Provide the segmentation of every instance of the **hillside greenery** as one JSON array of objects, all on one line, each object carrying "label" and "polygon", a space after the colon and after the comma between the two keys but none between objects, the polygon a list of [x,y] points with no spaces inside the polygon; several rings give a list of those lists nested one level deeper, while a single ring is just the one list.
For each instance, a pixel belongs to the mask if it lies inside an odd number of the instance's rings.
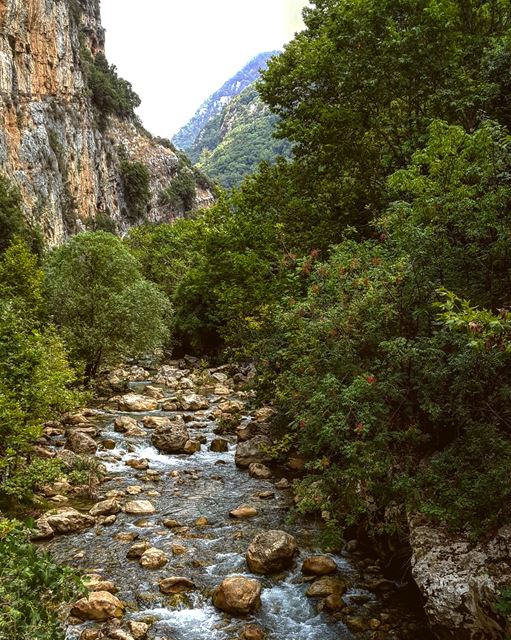
[{"label": "hillside greenery", "polygon": [[188,150],[188,154],[197,167],[225,188],[238,187],[245,177],[253,173],[261,162],[273,163],[278,156],[290,156],[290,145],[287,141],[279,140],[273,137],[278,118],[270,112],[261,100],[254,83],[236,97],[216,116],[206,125],[192,147]]}]

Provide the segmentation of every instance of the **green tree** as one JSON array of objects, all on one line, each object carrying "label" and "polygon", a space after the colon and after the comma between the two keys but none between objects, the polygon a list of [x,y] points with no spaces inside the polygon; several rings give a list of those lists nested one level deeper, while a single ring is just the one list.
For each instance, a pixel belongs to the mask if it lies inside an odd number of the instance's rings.
[{"label": "green tree", "polygon": [[139,221],[145,217],[151,197],[150,184],[150,174],[146,165],[140,162],[133,162],[126,160],[122,160],[120,167],[120,171],[127,210],[128,219],[133,223]]},{"label": "green tree", "polygon": [[160,345],[167,337],[170,309],[169,301],[154,285],[143,278],[139,264],[120,239],[106,232],[90,232],[76,236],[50,254],[45,264],[49,304],[55,322],[62,330],[71,353],[76,360],[83,364],[86,381],[93,378],[102,364],[128,355],[149,351]]}]

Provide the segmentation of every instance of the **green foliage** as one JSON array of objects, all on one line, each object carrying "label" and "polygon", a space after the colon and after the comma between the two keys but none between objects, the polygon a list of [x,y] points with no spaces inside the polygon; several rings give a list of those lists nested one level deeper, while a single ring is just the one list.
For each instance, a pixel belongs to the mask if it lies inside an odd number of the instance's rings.
[{"label": "green foliage", "polygon": [[1,493],[2,493],[21,502],[30,502],[34,500],[36,491],[39,490],[47,484],[54,482],[63,476],[63,466],[62,461],[55,459],[46,460],[36,458],[29,463],[18,468],[5,480],[1,487]]},{"label": "green foliage", "polygon": [[18,189],[5,177],[0,174],[0,254],[4,252],[16,236],[24,239],[33,251],[40,255],[43,249],[43,245],[42,238],[38,229],[31,228],[26,222],[23,217],[21,196]]},{"label": "green foliage", "polygon": [[272,138],[277,119],[262,102],[254,85],[251,85],[227,105],[223,111],[206,125],[195,144],[188,152],[199,168],[226,188],[239,187],[244,177],[254,172],[261,162],[274,162],[277,156],[289,156],[290,146],[288,142]]},{"label": "green foliage", "polygon": [[160,195],[161,204],[169,206],[174,210],[184,213],[190,212],[193,208],[195,202],[196,188],[196,180],[193,170],[180,160],[178,166],[176,175],[170,184]]},{"label": "green foliage", "polygon": [[2,560],[0,571],[0,600],[2,604],[0,611],[0,637],[21,640],[64,640],[65,633],[57,612],[60,604],[65,601],[69,601],[84,593],[84,589],[78,575],[70,569],[56,565],[48,554],[41,553],[29,541],[30,532],[19,521],[0,519],[0,553]]},{"label": "green foliage", "polygon": [[139,264],[119,239],[111,234],[99,231],[80,234],[52,252],[46,262],[47,286],[50,309],[56,322],[63,332],[67,344],[75,360],[83,364],[86,379],[94,377],[103,363],[153,350],[166,338],[170,309],[167,298],[154,285],[143,278]]},{"label": "green foliage", "polygon": [[114,219],[111,218],[109,214],[105,213],[98,212],[93,218],[87,221],[87,230],[92,231],[103,231],[115,234],[118,232],[117,224]]},{"label": "green foliage", "polygon": [[132,223],[138,222],[144,218],[151,198],[150,183],[150,174],[148,169],[142,162],[131,162],[127,160],[123,160],[120,165],[120,173],[123,186],[124,198],[126,203],[128,220]]},{"label": "green foliage", "polygon": [[119,77],[115,66],[109,64],[104,54],[100,51],[94,58],[86,46],[82,46],[81,53],[81,64],[93,103],[97,110],[101,127],[105,127],[109,116],[114,115],[122,119],[131,119],[135,117],[135,109],[141,104],[140,99],[129,82]]}]

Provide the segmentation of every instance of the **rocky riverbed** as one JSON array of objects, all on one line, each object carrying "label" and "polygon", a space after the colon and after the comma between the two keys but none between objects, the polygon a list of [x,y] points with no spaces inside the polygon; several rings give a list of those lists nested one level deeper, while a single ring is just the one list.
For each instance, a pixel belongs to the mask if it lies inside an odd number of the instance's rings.
[{"label": "rocky riverbed", "polygon": [[[171,363],[152,371],[137,366],[112,372],[104,388],[119,390],[97,408],[65,416],[61,424],[47,425],[45,451],[71,462],[74,455],[86,455],[104,465],[104,477],[94,500],[76,499],[65,481],[45,489],[57,507],[38,519],[41,543],[59,560],[76,567],[89,576],[90,596],[74,604],[66,633],[69,640],[137,640],[143,638],[166,640],[332,640],[341,638],[410,639],[431,638],[422,616],[406,604],[407,588],[384,577],[378,562],[354,551],[326,555],[319,547],[320,526],[309,520],[288,521],[292,500],[287,468],[276,469],[269,458],[271,406],[249,411],[250,395],[242,389],[247,376],[224,369],[202,369],[193,359]],[[291,467],[299,465],[299,460],[291,460]]]}]

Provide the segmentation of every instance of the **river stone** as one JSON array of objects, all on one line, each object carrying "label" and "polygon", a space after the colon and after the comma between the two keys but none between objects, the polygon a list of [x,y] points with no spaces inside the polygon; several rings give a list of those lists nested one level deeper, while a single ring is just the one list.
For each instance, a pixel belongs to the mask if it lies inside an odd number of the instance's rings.
[{"label": "river stone", "polygon": [[140,558],[139,561],[140,566],[147,569],[158,569],[166,565],[168,561],[168,557],[166,553],[159,549],[153,547],[149,547],[143,554]]},{"label": "river stone", "polygon": [[130,429],[138,427],[138,423],[133,417],[127,416],[119,416],[115,418],[114,425],[114,431],[120,433],[124,433]]},{"label": "river stone", "polygon": [[335,578],[327,576],[323,576],[313,582],[309,587],[306,593],[307,597],[321,597],[325,598],[331,595],[338,595],[342,596],[346,591],[348,587],[347,583],[343,580],[339,578]]},{"label": "river stone", "polygon": [[199,411],[203,409],[207,409],[209,406],[209,402],[207,399],[196,394],[189,394],[183,396],[179,401],[179,406],[182,411]]},{"label": "river stone", "polygon": [[93,438],[86,434],[80,431],[69,431],[67,437],[66,448],[78,454],[95,454],[97,450],[97,445]]},{"label": "river stone", "polygon": [[116,514],[121,511],[121,507],[119,503],[114,497],[110,499],[99,502],[95,505],[89,510],[90,515],[95,516],[106,516]]},{"label": "river stone", "polygon": [[257,422],[262,423],[266,422],[275,414],[275,410],[272,407],[266,406],[260,408],[255,412],[254,417]]},{"label": "river stone", "polygon": [[157,410],[158,406],[157,400],[140,395],[138,394],[130,393],[121,397],[118,401],[119,410],[130,412],[140,412]]},{"label": "river stone", "polygon": [[337,570],[337,566],[334,560],[328,556],[317,555],[306,558],[302,565],[302,572],[306,575],[322,576],[332,574]]},{"label": "river stone", "polygon": [[169,417],[163,416],[145,416],[142,421],[145,427],[150,429],[154,429],[160,427],[166,427],[170,426],[172,422]]},{"label": "river stone", "polygon": [[167,519],[163,521],[163,526],[170,529],[179,528],[183,526],[179,521],[172,519]]},{"label": "river stone", "polygon": [[211,441],[210,448],[209,446],[210,451],[219,453],[228,451],[228,441],[222,438],[216,438]]},{"label": "river stone", "polygon": [[179,423],[175,423],[165,427],[157,427],[151,438],[152,444],[159,450],[165,453],[184,453],[185,446],[189,439],[189,435],[187,430],[183,424]]},{"label": "river stone", "polygon": [[80,638],[80,640],[102,640],[102,632],[98,629],[94,629],[88,628],[90,629],[86,629],[81,633]]},{"label": "river stone", "polygon": [[75,426],[85,424],[91,424],[91,423],[88,417],[83,411],[79,413],[67,413],[62,416],[61,420],[62,424]]},{"label": "river stone", "polygon": [[250,476],[256,479],[268,479],[272,477],[272,471],[266,465],[259,463],[253,463],[249,465],[249,472]]},{"label": "river stone", "polygon": [[243,519],[253,517],[257,515],[257,510],[253,507],[249,505],[243,504],[245,505],[241,505],[229,513],[230,517],[239,519]]},{"label": "river stone", "polygon": [[106,637],[107,640],[134,640],[133,636],[129,633],[123,630],[124,629],[115,628],[113,629],[107,629],[108,634]]},{"label": "river stone", "polygon": [[115,618],[121,618],[124,614],[124,604],[115,596],[107,591],[96,591],[89,594],[89,596],[81,599],[74,604],[70,614],[84,621],[91,620],[100,622]]},{"label": "river stone", "polygon": [[108,450],[112,450],[116,448],[116,441],[112,439],[108,438],[101,440],[101,445],[104,449]]},{"label": "river stone", "polygon": [[246,558],[249,569],[254,573],[267,574],[275,573],[292,566],[293,559],[298,550],[296,542],[293,536],[281,530],[270,530],[259,534],[254,538],[247,549]]},{"label": "river stone", "polygon": [[158,400],[160,400],[164,398],[164,394],[162,390],[160,388],[150,385],[149,385],[144,388],[144,395],[151,398]]},{"label": "river stone", "polygon": [[230,400],[221,402],[218,406],[219,411],[222,413],[232,414],[233,413],[241,413],[245,406],[243,402],[236,400]]},{"label": "river stone", "polygon": [[340,594],[332,594],[324,598],[323,605],[325,609],[331,612],[335,612],[343,609],[346,605]]},{"label": "river stone", "polygon": [[244,442],[249,440],[255,436],[255,429],[253,423],[249,422],[245,422],[237,427],[236,432],[238,442]]},{"label": "river stone", "polygon": [[91,527],[95,525],[95,519],[90,515],[81,513],[73,508],[66,507],[55,512],[50,512],[45,515],[46,520],[48,524],[55,533],[64,534],[76,532]]},{"label": "river stone", "polygon": [[263,629],[257,625],[251,624],[247,624],[243,629],[239,640],[265,640],[266,635]]},{"label": "river stone", "polygon": [[201,449],[201,445],[200,441],[196,440],[191,440],[190,438],[185,444],[183,452],[189,455],[191,455],[200,451]]},{"label": "river stone", "polygon": [[224,579],[220,585],[214,590],[212,598],[214,606],[224,612],[235,615],[245,615],[255,611],[260,608],[261,604],[260,596],[262,588],[261,584],[258,580],[245,578],[240,576],[235,576]]},{"label": "river stone", "polygon": [[271,449],[272,443],[269,437],[262,435],[258,435],[245,442],[241,442],[237,444],[235,456],[235,462],[238,467],[245,468],[249,467],[253,463],[263,463],[271,461],[271,457],[265,450]]},{"label": "river stone", "polygon": [[143,486],[137,485],[131,485],[127,487],[126,492],[130,495],[138,495],[144,491],[144,490]]},{"label": "river stone", "polygon": [[148,469],[149,465],[149,461],[148,460],[143,458],[144,459],[131,459],[126,461],[125,464],[126,465],[136,470],[144,470]]},{"label": "river stone", "polygon": [[159,584],[159,588],[162,593],[167,594],[185,593],[196,589],[195,585],[192,581],[187,578],[183,577],[171,577],[160,580]]},{"label": "river stone", "polygon": [[129,621],[128,626],[132,635],[135,640],[141,640],[146,637],[149,630],[149,626],[147,623],[134,621]]},{"label": "river stone", "polygon": [[107,591],[111,593],[116,593],[118,590],[113,582],[105,580],[100,576],[95,574],[93,575],[86,576],[85,580],[84,580],[87,590],[91,592],[98,591]]},{"label": "river stone", "polygon": [[141,541],[133,544],[127,552],[126,557],[130,559],[137,559],[141,558],[144,553],[150,548],[150,544],[146,541]]},{"label": "river stone", "polygon": [[275,485],[276,488],[281,489],[285,489],[289,488],[290,484],[289,480],[286,478],[281,478]]},{"label": "river stone", "polygon": [[34,541],[48,539],[52,538],[56,534],[52,528],[49,524],[45,516],[42,516],[36,520],[36,529],[31,536],[31,540]]},{"label": "river stone", "polygon": [[149,515],[153,514],[157,511],[154,506],[150,501],[146,500],[138,500],[134,501],[130,501],[125,504],[124,509],[125,513],[135,515]]}]

